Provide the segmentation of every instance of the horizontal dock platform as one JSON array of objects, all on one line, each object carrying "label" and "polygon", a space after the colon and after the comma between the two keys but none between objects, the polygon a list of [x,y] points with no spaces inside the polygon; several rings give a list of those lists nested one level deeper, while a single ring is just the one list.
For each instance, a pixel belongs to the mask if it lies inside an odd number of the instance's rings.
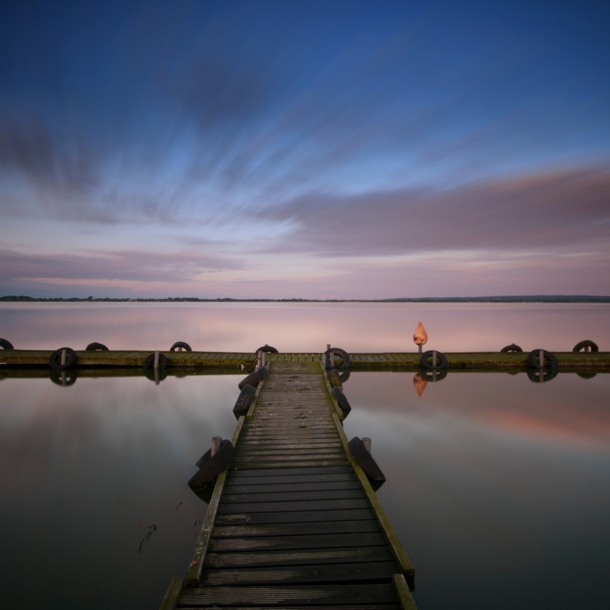
[{"label": "horizontal dock platform", "polygon": [[[161,351],[168,359],[168,368],[219,369],[240,369],[253,370],[256,364],[256,353],[224,352],[181,352]],[[496,370],[527,370],[526,359],[529,352],[515,353],[487,352],[444,352],[450,370],[468,370],[473,371]],[[420,368],[420,354],[416,352],[385,352],[381,353],[350,353],[352,371],[373,371],[377,370],[416,371]],[[77,351],[76,368],[133,367],[142,368],[145,359],[154,351]],[[560,370],[581,369],[610,369],[610,352],[553,352],[557,359]],[[20,367],[48,367],[52,350],[0,350],[0,365]],[[266,362],[290,362],[299,363],[318,362],[321,357],[321,353],[283,353],[279,354],[266,354]]]}]

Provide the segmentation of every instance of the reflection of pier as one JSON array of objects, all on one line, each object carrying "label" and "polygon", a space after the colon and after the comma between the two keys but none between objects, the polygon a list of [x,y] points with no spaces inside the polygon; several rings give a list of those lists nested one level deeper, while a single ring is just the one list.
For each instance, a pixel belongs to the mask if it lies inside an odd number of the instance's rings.
[{"label": "reflection of pier", "polygon": [[330,379],[323,370],[319,355],[289,359],[271,355],[269,365],[270,373],[258,386],[256,395],[246,415],[239,418],[232,442],[235,448],[227,468],[216,479],[199,540],[186,579],[174,578],[161,608],[215,608],[219,607],[348,608],[355,610],[367,608],[415,608],[407,581],[413,577],[413,569],[366,476],[351,452],[342,425],[343,411],[333,397]]}]

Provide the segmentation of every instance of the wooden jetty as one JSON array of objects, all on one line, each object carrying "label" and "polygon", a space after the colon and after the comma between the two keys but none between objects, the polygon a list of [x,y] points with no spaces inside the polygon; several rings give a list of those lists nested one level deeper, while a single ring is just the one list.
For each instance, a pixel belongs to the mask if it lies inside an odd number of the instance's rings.
[{"label": "wooden jetty", "polygon": [[[236,369],[240,367],[251,370],[255,367],[257,355],[252,353],[161,351],[168,361],[168,368],[183,367],[189,369],[214,368]],[[486,352],[466,353],[455,353],[445,352],[449,371],[465,370],[474,371],[497,370],[526,370],[527,352],[517,353]],[[392,370],[399,371],[419,371],[421,354],[417,353],[384,353],[350,353],[352,371]],[[76,368],[135,367],[142,368],[144,361],[153,351],[93,351],[77,350]],[[557,359],[560,371],[578,369],[610,369],[610,352],[553,352]],[[0,350],[0,365],[21,367],[28,366],[48,367],[52,350]],[[319,358],[321,354],[303,353],[284,353],[280,354],[267,354],[267,362],[306,362],[312,359]]]},{"label": "wooden jetty", "polygon": [[235,449],[230,465],[216,480],[200,537],[186,576],[173,579],[162,604],[162,610],[195,608],[302,609],[306,608],[363,610],[374,608],[388,610],[416,608],[408,585],[414,571],[365,474],[350,453],[341,421],[343,413],[331,394],[331,387],[318,355],[303,355],[299,358],[271,358],[269,376],[260,383],[247,415],[239,418],[232,440]]}]

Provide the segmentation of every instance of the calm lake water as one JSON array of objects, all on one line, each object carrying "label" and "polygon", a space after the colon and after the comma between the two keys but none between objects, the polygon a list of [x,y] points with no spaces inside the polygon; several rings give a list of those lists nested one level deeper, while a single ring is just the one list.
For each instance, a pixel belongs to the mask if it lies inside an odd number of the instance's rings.
[{"label": "calm lake water", "polygon": [[[377,493],[416,569],[415,599],[420,610],[455,608],[606,608],[610,535],[610,374],[599,374],[589,379],[567,372],[544,384],[531,383],[525,374],[455,373],[436,383],[429,383],[421,398],[413,387],[413,373],[353,373],[344,388],[353,408],[344,425],[348,436],[372,436],[374,455],[389,480]],[[236,423],[231,411],[242,375],[168,377],[158,386],[144,377],[80,378],[70,387],[55,386],[48,378],[30,379],[4,378],[0,368],[0,597],[4,608],[157,608],[171,577],[185,573],[207,507],[185,485],[213,435],[230,436]],[[580,339],[594,339],[603,351],[610,351],[610,306],[591,305],[235,304],[77,304],[0,304],[0,335],[19,348],[80,347],[97,340],[117,349],[166,349],[176,340],[188,341],[196,350],[251,351],[266,342],[283,351],[322,351],[328,342],[350,351],[412,351],[412,332],[420,320],[429,332],[429,347],[447,351],[496,350],[514,341],[526,349],[570,350]],[[158,529],[148,536],[150,524]]]}]

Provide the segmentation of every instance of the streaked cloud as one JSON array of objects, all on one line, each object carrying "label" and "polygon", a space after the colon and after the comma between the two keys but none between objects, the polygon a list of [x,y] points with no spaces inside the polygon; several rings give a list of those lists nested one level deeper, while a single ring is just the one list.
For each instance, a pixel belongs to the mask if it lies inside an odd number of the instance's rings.
[{"label": "streaked cloud", "polygon": [[[184,1],[179,8],[162,3],[95,8],[75,1],[53,9],[42,4],[25,9],[19,4],[0,8],[0,66],[5,77],[0,85],[0,212],[8,228],[2,239],[2,292],[20,286],[111,286],[154,291],[179,281],[198,294],[248,296],[268,290],[275,296],[358,296],[367,277],[367,296],[401,296],[408,277],[426,294],[446,294],[458,285],[471,294],[491,291],[528,292],[538,272],[550,292],[592,291],[605,283],[605,275],[594,276],[608,263],[610,160],[610,88],[605,77],[608,56],[601,16],[587,12],[585,30],[573,30],[575,9],[557,10],[556,18],[503,5],[473,11],[469,6],[350,3],[293,3],[280,9],[264,2],[204,3]],[[214,274],[214,281],[202,283],[202,274]]]}]

